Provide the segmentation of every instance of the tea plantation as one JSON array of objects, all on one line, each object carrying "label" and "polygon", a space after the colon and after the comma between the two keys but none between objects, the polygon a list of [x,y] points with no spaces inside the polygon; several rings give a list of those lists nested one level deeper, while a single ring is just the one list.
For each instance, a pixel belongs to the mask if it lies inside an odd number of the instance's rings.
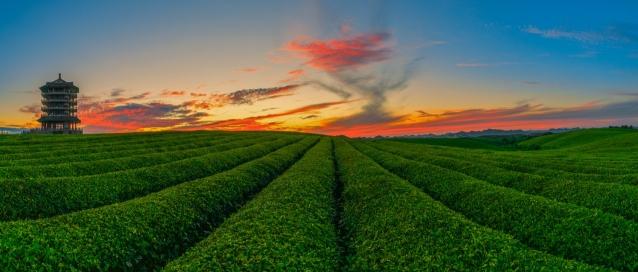
[{"label": "tea plantation", "polygon": [[475,139],[413,140],[392,139],[368,140],[295,133],[261,132],[175,132],[57,136],[34,135],[0,136],[0,271],[638,271],[638,129],[586,129],[507,142]]}]

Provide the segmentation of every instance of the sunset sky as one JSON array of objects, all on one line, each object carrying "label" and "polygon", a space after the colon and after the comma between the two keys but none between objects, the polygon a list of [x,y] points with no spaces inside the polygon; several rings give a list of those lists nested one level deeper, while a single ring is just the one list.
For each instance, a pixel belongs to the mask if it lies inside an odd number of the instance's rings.
[{"label": "sunset sky", "polygon": [[0,9],[0,127],[36,127],[40,98],[38,88],[61,73],[80,88],[80,118],[87,133],[165,130],[169,129],[288,130],[336,135],[363,136],[438,133],[492,128],[507,129],[537,129],[567,127],[590,127],[638,123],[638,1],[487,1],[76,1],[46,1],[2,0]]}]

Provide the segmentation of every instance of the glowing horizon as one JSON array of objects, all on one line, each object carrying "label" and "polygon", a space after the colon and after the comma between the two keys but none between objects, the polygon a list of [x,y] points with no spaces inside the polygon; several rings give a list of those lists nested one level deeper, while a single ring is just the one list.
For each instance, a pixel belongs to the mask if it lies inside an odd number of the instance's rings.
[{"label": "glowing horizon", "polygon": [[[87,133],[210,129],[233,130],[279,130],[353,136],[404,135],[490,129],[538,129],[638,124],[638,23],[632,13],[638,6],[631,3],[611,5],[580,4],[579,8],[547,1],[520,3],[485,2],[481,4],[451,1],[420,3],[372,1],[334,2],[328,1],[306,2],[289,1],[226,3],[222,2],[118,1],[95,3],[68,1],[35,4],[18,1],[7,1],[0,4],[0,37],[12,37],[0,44],[0,56],[10,64],[0,67],[0,127],[28,128],[36,126],[40,100],[37,88],[61,74],[81,88],[79,116]],[[46,16],[66,12],[76,15],[71,18]]]}]

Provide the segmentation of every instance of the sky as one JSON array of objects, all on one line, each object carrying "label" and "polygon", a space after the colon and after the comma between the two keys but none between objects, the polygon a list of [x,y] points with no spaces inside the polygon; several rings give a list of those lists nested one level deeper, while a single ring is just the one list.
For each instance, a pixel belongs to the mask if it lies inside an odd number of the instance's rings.
[{"label": "sky", "polygon": [[280,130],[350,136],[405,135],[489,129],[541,129],[571,127],[596,127],[626,124],[638,126],[638,5],[636,1],[245,1],[170,1],[156,0],[66,1],[2,0],[0,8],[0,128],[29,128],[38,126],[40,96],[38,88],[61,74],[80,88],[79,117],[86,133],[125,132],[168,130]]}]

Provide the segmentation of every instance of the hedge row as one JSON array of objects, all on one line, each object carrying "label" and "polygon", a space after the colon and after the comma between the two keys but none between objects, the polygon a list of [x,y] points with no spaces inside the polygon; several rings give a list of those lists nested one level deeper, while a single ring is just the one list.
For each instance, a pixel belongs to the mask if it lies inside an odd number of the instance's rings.
[{"label": "hedge row", "polygon": [[272,182],[251,201],[230,217],[207,238],[192,248],[184,255],[168,264],[165,271],[292,271],[336,271],[339,258],[336,230],[333,220],[335,216],[335,204],[334,195],[335,183],[331,139],[325,138],[300,160],[281,176]]},{"label": "hedge row", "polygon": [[340,177],[344,185],[343,197],[344,201],[343,221],[347,234],[346,240],[348,253],[346,270],[351,271],[538,271],[586,271],[599,269],[580,263],[567,260],[529,249],[509,236],[473,223],[457,213],[447,208],[407,182],[388,172],[369,158],[358,152],[342,139],[337,144],[336,155]]},{"label": "hedge row", "polygon": [[621,270],[638,270],[638,224],[621,217],[594,210],[550,200],[542,197],[529,195],[511,189],[498,186],[433,165],[409,160],[374,148],[364,143],[355,143],[356,147],[390,171],[406,179],[449,207],[463,214],[477,223],[508,233],[529,246],[555,255]]},{"label": "hedge row", "polygon": [[235,143],[235,149],[154,166],[91,176],[71,177],[60,179],[46,179],[30,181],[19,180],[9,181],[0,181],[0,220],[9,220],[39,218],[62,214],[74,211],[98,207],[130,199],[163,189],[173,185],[208,176],[231,168],[244,162],[258,158],[292,142],[300,140],[300,136],[291,136],[271,142],[248,146],[240,141]]},{"label": "hedge row", "polygon": [[[561,166],[572,164],[572,162],[555,160],[554,169],[538,166],[533,166],[522,160],[517,161],[517,158],[513,158],[505,160],[498,157],[488,157],[484,158],[473,156],[466,154],[456,154],[453,152],[449,152],[436,155],[452,158],[465,159],[472,156],[473,161],[477,163],[487,164],[509,170],[552,178],[563,179],[568,179],[578,181],[587,181],[603,183],[617,183],[638,184],[638,173],[628,174],[604,174],[578,173],[561,170]],[[636,167],[630,166],[623,166],[627,169],[633,169]],[[548,158],[537,158],[537,160],[544,160],[548,161]]]},{"label": "hedge row", "polygon": [[[176,132],[165,132],[163,133],[143,133],[139,134],[135,133],[118,135],[88,135],[84,136],[68,135],[63,135],[59,136],[59,140],[56,140],[56,136],[48,135],[41,135],[35,136],[33,141],[25,141],[21,144],[11,145],[4,144],[0,145],[0,151],[9,152],[14,151],[18,152],[23,151],[32,151],[51,149],[58,149],[70,146],[76,146],[81,147],[93,145],[106,145],[117,142],[122,143],[129,141],[139,141],[143,139],[151,139],[161,137],[172,137],[182,135],[189,135],[188,133]],[[196,134],[200,134],[203,132],[197,132]],[[21,136],[15,136],[18,138]]]},{"label": "hedge row", "polygon": [[[110,172],[126,170],[157,165],[204,155],[210,152],[214,152],[231,148],[251,143],[256,143],[262,139],[251,137],[240,136],[227,139],[220,139],[219,141],[207,142],[201,142],[192,148],[186,148],[186,146],[175,146],[178,151],[170,152],[152,152],[144,154],[125,157],[109,158],[94,160],[87,159],[82,161],[44,165],[6,167],[0,167],[0,179],[24,178],[28,179],[41,178],[68,177],[75,177],[91,175],[96,175]],[[221,141],[226,143],[216,144]],[[171,141],[166,143],[170,145]]]},{"label": "hedge row", "polygon": [[[423,145],[419,145],[396,143],[388,141],[379,142],[379,146],[390,146],[403,149],[408,149],[422,152],[434,155],[458,159],[463,159],[472,158],[473,162],[491,165],[514,171],[543,176],[552,178],[567,179],[578,181],[582,180],[586,181],[606,183],[615,183],[638,184],[638,173],[630,174],[592,174],[569,172],[561,170],[566,165],[575,164],[572,162],[556,160],[548,165],[559,169],[551,169],[549,167],[534,166],[533,161],[548,161],[550,158],[542,157],[534,157],[531,159],[517,156],[512,152],[501,153],[471,152],[467,150],[452,148],[433,148]],[[636,167],[628,167],[622,168],[629,173]],[[606,159],[600,159],[601,162],[606,162]]]},{"label": "hedge row", "polygon": [[239,138],[246,138],[250,135],[235,136],[223,135],[214,136],[206,135],[198,135],[200,136],[183,137],[160,138],[151,142],[149,141],[138,143],[128,143],[101,148],[92,148],[88,153],[74,148],[72,153],[64,151],[59,154],[55,152],[43,152],[38,156],[24,157],[20,158],[4,159],[0,161],[0,167],[32,165],[33,166],[82,161],[103,159],[137,155],[171,149],[176,150],[185,148],[202,146],[208,143],[224,140]]},{"label": "hedge row", "polygon": [[[465,157],[470,156],[474,158],[488,161],[509,162],[521,166],[538,169],[568,171],[574,173],[607,174],[605,175],[619,175],[637,172],[631,168],[623,167],[618,167],[618,162],[610,162],[604,159],[589,161],[582,160],[582,156],[589,156],[586,154],[581,154],[574,150],[570,156],[578,156],[578,158],[568,163],[563,163],[564,158],[563,156],[565,151],[556,152],[558,151],[526,152],[517,151],[515,152],[499,152],[484,150],[473,150],[445,147],[434,147],[422,144],[416,145],[388,141],[383,143],[394,146],[406,148],[414,148],[432,153],[453,156],[461,156]],[[616,156],[620,156],[617,152]]]},{"label": "hedge row", "polygon": [[207,137],[212,137],[227,136],[224,134],[210,134],[212,135],[196,134],[192,135],[186,134],[168,134],[166,135],[160,135],[153,137],[144,136],[132,137],[131,139],[124,141],[113,141],[83,145],[68,144],[63,146],[52,147],[35,150],[14,150],[14,152],[1,152],[0,159],[5,160],[15,160],[41,158],[48,158],[60,156],[66,156],[81,153],[94,153],[101,152],[143,144],[155,143],[172,139],[182,139],[186,141],[192,138]]},{"label": "hedge row", "polygon": [[428,153],[390,146],[375,144],[375,148],[409,159],[432,164],[498,185],[513,188],[526,193],[542,196],[562,202],[574,204],[590,208],[595,208],[633,220],[638,220],[638,187],[629,185],[608,183],[599,183],[587,181],[578,181],[558,179],[512,171],[474,161],[472,157],[463,160],[433,156]]},{"label": "hedge row", "polygon": [[141,271],[152,270],[162,266],[168,261],[182,254],[186,249],[205,237],[207,232],[222,222],[224,218],[291,165],[309,148],[317,141],[316,137],[308,137],[300,142],[282,148],[262,158],[242,165],[232,170],[194,181],[185,183],[130,201],[42,220],[9,222],[0,224],[0,267],[8,271]]}]

